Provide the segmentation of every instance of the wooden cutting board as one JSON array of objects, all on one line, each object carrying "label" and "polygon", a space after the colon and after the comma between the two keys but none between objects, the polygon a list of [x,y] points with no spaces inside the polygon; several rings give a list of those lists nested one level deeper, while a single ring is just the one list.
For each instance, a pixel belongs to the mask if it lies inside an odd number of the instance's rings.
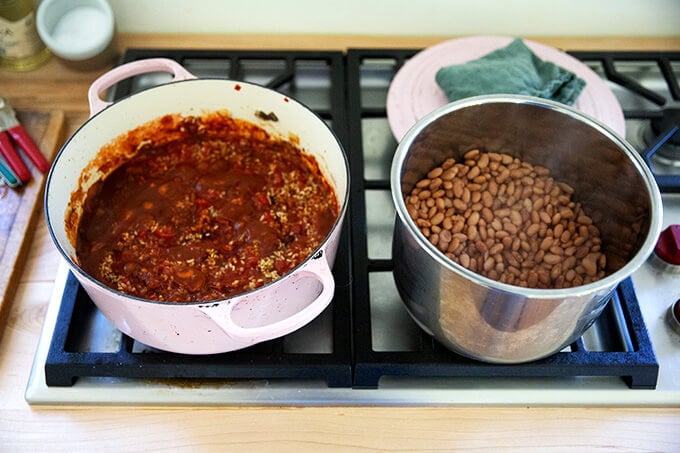
[{"label": "wooden cutting board", "polygon": [[[36,222],[43,204],[42,199],[46,175],[32,167],[32,179],[20,188],[12,189],[5,185],[0,186],[0,336],[1,338],[9,311],[32,240]],[[17,117],[46,157],[51,162],[63,140],[64,124],[64,113],[60,111],[45,112],[17,111]]]}]

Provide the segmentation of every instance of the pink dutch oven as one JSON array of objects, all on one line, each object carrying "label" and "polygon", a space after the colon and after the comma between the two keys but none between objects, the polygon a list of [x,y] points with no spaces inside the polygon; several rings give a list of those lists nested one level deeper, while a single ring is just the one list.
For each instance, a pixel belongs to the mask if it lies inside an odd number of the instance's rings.
[{"label": "pink dutch oven", "polygon": [[[145,344],[162,350],[191,354],[212,354],[241,349],[257,343],[280,337],[301,328],[319,315],[331,302],[335,287],[332,270],[348,200],[349,175],[347,158],[339,141],[324,121],[302,104],[278,92],[249,83],[217,79],[198,79],[173,60],[163,59],[149,59],[122,65],[104,74],[92,84],[88,93],[91,117],[63,146],[52,165],[46,184],[45,197],[46,220],[52,238],[74,274],[98,308],[120,331]],[[331,231],[316,251],[289,273],[266,285],[230,298],[202,303],[168,303],[146,300],[124,294],[104,285],[85,273],[78,265],[74,244],[70,242],[65,228],[66,214],[72,194],[80,187],[83,193],[105,174],[80,175],[103,146],[116,137],[149,121],[171,113],[194,115],[225,109],[234,117],[256,124],[281,137],[297,136],[302,150],[316,158],[322,171],[335,190],[340,208],[339,216]],[[157,71],[170,72],[173,77],[172,82],[137,93],[114,103],[101,101],[101,94],[113,84],[135,75]],[[255,115],[257,111],[276,114],[278,121],[267,121]]]}]

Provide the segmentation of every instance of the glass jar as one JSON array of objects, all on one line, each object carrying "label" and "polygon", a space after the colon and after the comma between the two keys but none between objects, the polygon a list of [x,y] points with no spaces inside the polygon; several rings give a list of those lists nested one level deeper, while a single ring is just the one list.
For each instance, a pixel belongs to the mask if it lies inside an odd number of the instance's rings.
[{"label": "glass jar", "polygon": [[41,40],[36,30],[35,17],[35,5],[32,0],[0,0],[0,67],[18,71],[26,71],[34,69],[46,62],[51,55],[49,50]]}]

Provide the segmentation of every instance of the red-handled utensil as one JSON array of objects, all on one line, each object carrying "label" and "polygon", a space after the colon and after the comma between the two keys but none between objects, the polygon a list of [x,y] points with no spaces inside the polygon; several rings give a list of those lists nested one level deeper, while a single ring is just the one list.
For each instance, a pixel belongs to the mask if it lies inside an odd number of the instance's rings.
[{"label": "red-handled utensil", "polygon": [[19,122],[14,111],[11,106],[4,98],[0,97],[0,151],[13,171],[22,183],[28,182],[31,176],[30,171],[22,159],[15,145],[18,145],[24,153],[40,172],[46,173],[51,166],[38,147],[28,134],[25,129]]},{"label": "red-handled utensil", "polygon": [[3,129],[0,133],[0,152],[5,159],[10,168],[14,173],[21,183],[25,183],[29,181],[31,177],[30,172],[15,148],[9,134]]}]

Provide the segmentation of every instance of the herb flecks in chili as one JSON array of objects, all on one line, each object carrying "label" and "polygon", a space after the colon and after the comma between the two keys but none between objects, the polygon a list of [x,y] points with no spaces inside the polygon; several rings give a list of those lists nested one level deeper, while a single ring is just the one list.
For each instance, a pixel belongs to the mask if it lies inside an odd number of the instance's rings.
[{"label": "herb flecks in chili", "polygon": [[117,147],[135,154],[87,192],[77,234],[77,256],[83,269],[107,285],[124,293],[153,300],[182,302],[215,300],[235,295],[273,281],[296,267],[318,247],[331,230],[339,214],[338,200],[333,189],[323,176],[315,159],[290,141],[274,137],[255,124],[233,118],[224,112],[198,116],[168,115],[134,130],[110,145],[108,152]]}]

